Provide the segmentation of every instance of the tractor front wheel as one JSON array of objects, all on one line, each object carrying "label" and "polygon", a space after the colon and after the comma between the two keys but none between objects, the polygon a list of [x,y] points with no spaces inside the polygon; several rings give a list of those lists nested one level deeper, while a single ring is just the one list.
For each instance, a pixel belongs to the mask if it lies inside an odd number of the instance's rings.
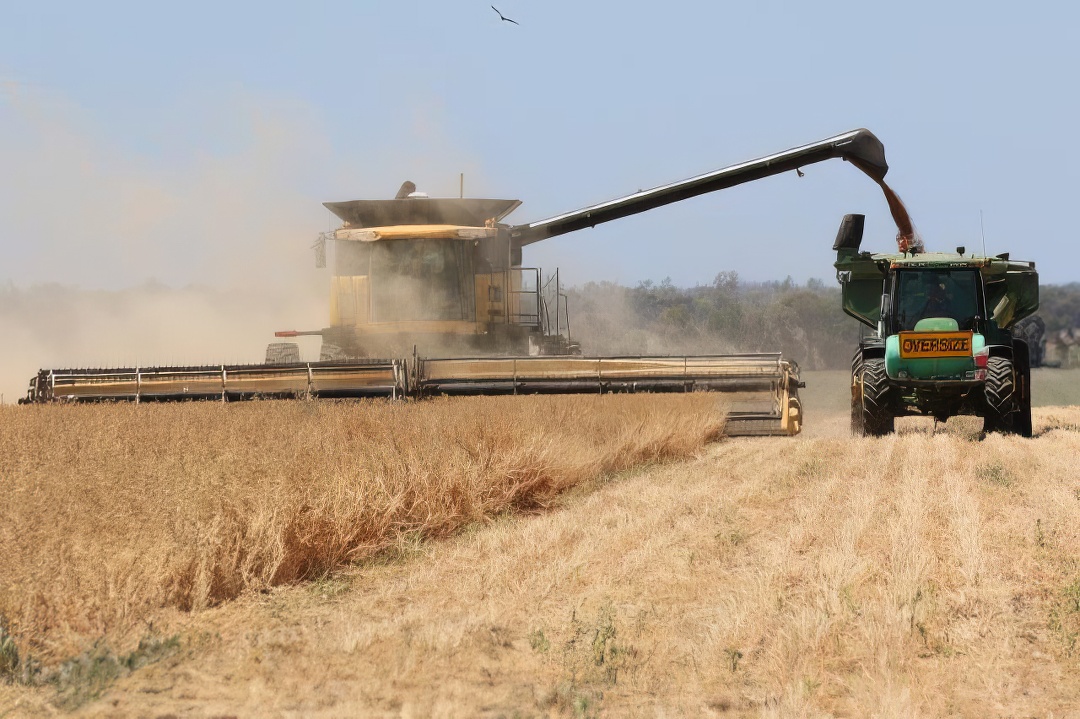
[{"label": "tractor front wheel", "polygon": [[1021,433],[1024,427],[1017,426],[1023,423],[1017,412],[1017,403],[1016,380],[1013,362],[1005,357],[992,357],[988,359],[984,389],[986,412],[984,419],[984,433],[999,432],[1006,434]]},{"label": "tractor front wheel", "polygon": [[894,432],[895,420],[889,406],[889,401],[892,388],[885,370],[884,359],[865,359],[853,364],[853,378],[851,419],[852,433],[856,436],[883,436]]}]

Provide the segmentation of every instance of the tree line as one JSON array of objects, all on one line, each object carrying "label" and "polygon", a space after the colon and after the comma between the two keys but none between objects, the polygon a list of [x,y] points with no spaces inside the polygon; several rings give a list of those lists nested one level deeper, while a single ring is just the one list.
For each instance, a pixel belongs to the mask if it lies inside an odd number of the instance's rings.
[{"label": "tree line", "polygon": [[1047,333],[1055,333],[1062,330],[1080,327],[1080,283],[1074,282],[1061,285],[1041,285],[1040,290],[1040,309],[1037,314],[1045,321]]},{"label": "tree line", "polygon": [[[591,282],[567,291],[572,335],[586,354],[718,354],[734,352],[779,351],[805,369],[847,369],[864,326],[842,312],[840,287],[814,278],[802,285],[789,278],[782,281],[744,282],[736,272],[720,272],[710,284],[684,288],[675,286],[669,278],[660,282],[644,281],[631,288],[611,282]],[[1049,332],[1080,325],[1080,282],[1063,285],[1043,285],[1040,314]]]}]

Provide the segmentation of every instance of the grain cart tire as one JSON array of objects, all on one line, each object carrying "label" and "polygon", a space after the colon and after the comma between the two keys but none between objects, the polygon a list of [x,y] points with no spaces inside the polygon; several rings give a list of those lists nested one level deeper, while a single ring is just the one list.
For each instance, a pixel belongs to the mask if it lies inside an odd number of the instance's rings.
[{"label": "grain cart tire", "polygon": [[853,382],[852,391],[850,422],[852,437],[861,437],[866,435],[862,411],[862,403],[861,388],[857,382]]},{"label": "grain cart tire", "polygon": [[1014,424],[1014,431],[1021,436],[1029,438],[1033,436],[1033,429],[1031,413],[1031,399],[1029,393],[1020,400],[1018,410],[1015,417]]},{"label": "grain cart tire", "polygon": [[861,367],[859,389],[863,435],[868,436],[883,436],[894,432],[895,420],[889,406],[889,401],[892,389],[886,372],[884,358],[864,359]]},{"label": "grain cart tire", "polygon": [[866,435],[863,418],[861,377],[862,365],[862,354],[861,350],[854,355],[851,365],[851,387],[850,420],[851,433],[853,437],[861,437]]},{"label": "grain cart tire", "polygon": [[1017,433],[1017,399],[1016,384],[1013,361],[1003,357],[992,357],[988,360],[984,392],[986,411],[984,422],[984,433],[997,432],[1008,434]]},{"label": "grain cart tire", "polygon": [[1030,346],[1024,339],[1014,339],[1013,346],[1017,385],[1017,409],[1014,419],[1014,429],[1020,436],[1031,437],[1033,433],[1031,414],[1031,357]]}]

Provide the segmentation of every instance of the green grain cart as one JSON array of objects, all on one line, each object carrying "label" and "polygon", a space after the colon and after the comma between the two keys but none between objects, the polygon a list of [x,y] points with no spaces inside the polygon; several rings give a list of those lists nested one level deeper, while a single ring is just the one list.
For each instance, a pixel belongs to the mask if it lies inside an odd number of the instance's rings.
[{"label": "green grain cart", "polygon": [[894,432],[894,417],[909,415],[931,416],[942,422],[958,414],[984,417],[984,430],[1031,436],[1030,352],[1025,340],[1013,337],[1010,328],[1039,309],[1038,276],[1033,262],[1012,261],[1007,253],[991,257],[967,254],[962,246],[953,253],[915,253],[877,254],[860,251],[864,220],[862,215],[845,216],[835,242],[837,278],[842,287],[843,310],[867,327],[852,361],[851,386],[851,420],[853,435],[879,436]]}]

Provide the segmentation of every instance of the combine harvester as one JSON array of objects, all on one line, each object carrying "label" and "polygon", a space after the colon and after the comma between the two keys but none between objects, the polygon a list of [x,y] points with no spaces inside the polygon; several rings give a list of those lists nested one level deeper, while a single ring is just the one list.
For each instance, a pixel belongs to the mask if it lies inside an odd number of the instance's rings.
[{"label": "combine harvester", "polygon": [[557,273],[546,279],[540,269],[521,266],[523,246],[832,158],[848,160],[879,182],[888,170],[881,142],[862,128],[818,142],[532,223],[511,226],[500,221],[521,204],[518,200],[428,198],[407,181],[394,199],[326,203],[326,207],[344,222],[338,230],[320,236],[315,253],[324,267],[327,243],[334,245],[329,326],[320,330],[278,332],[279,339],[318,334],[323,340],[320,362],[301,362],[298,344],[279,341],[268,346],[266,364],[62,370],[42,370],[32,379],[25,402],[76,401],[172,401],[197,399],[242,400],[263,397],[421,397],[435,395],[715,391],[737,393],[739,403],[729,416],[728,435],[797,434],[802,426],[798,366],[777,353],[674,357],[584,357],[569,335],[569,316]]}]

